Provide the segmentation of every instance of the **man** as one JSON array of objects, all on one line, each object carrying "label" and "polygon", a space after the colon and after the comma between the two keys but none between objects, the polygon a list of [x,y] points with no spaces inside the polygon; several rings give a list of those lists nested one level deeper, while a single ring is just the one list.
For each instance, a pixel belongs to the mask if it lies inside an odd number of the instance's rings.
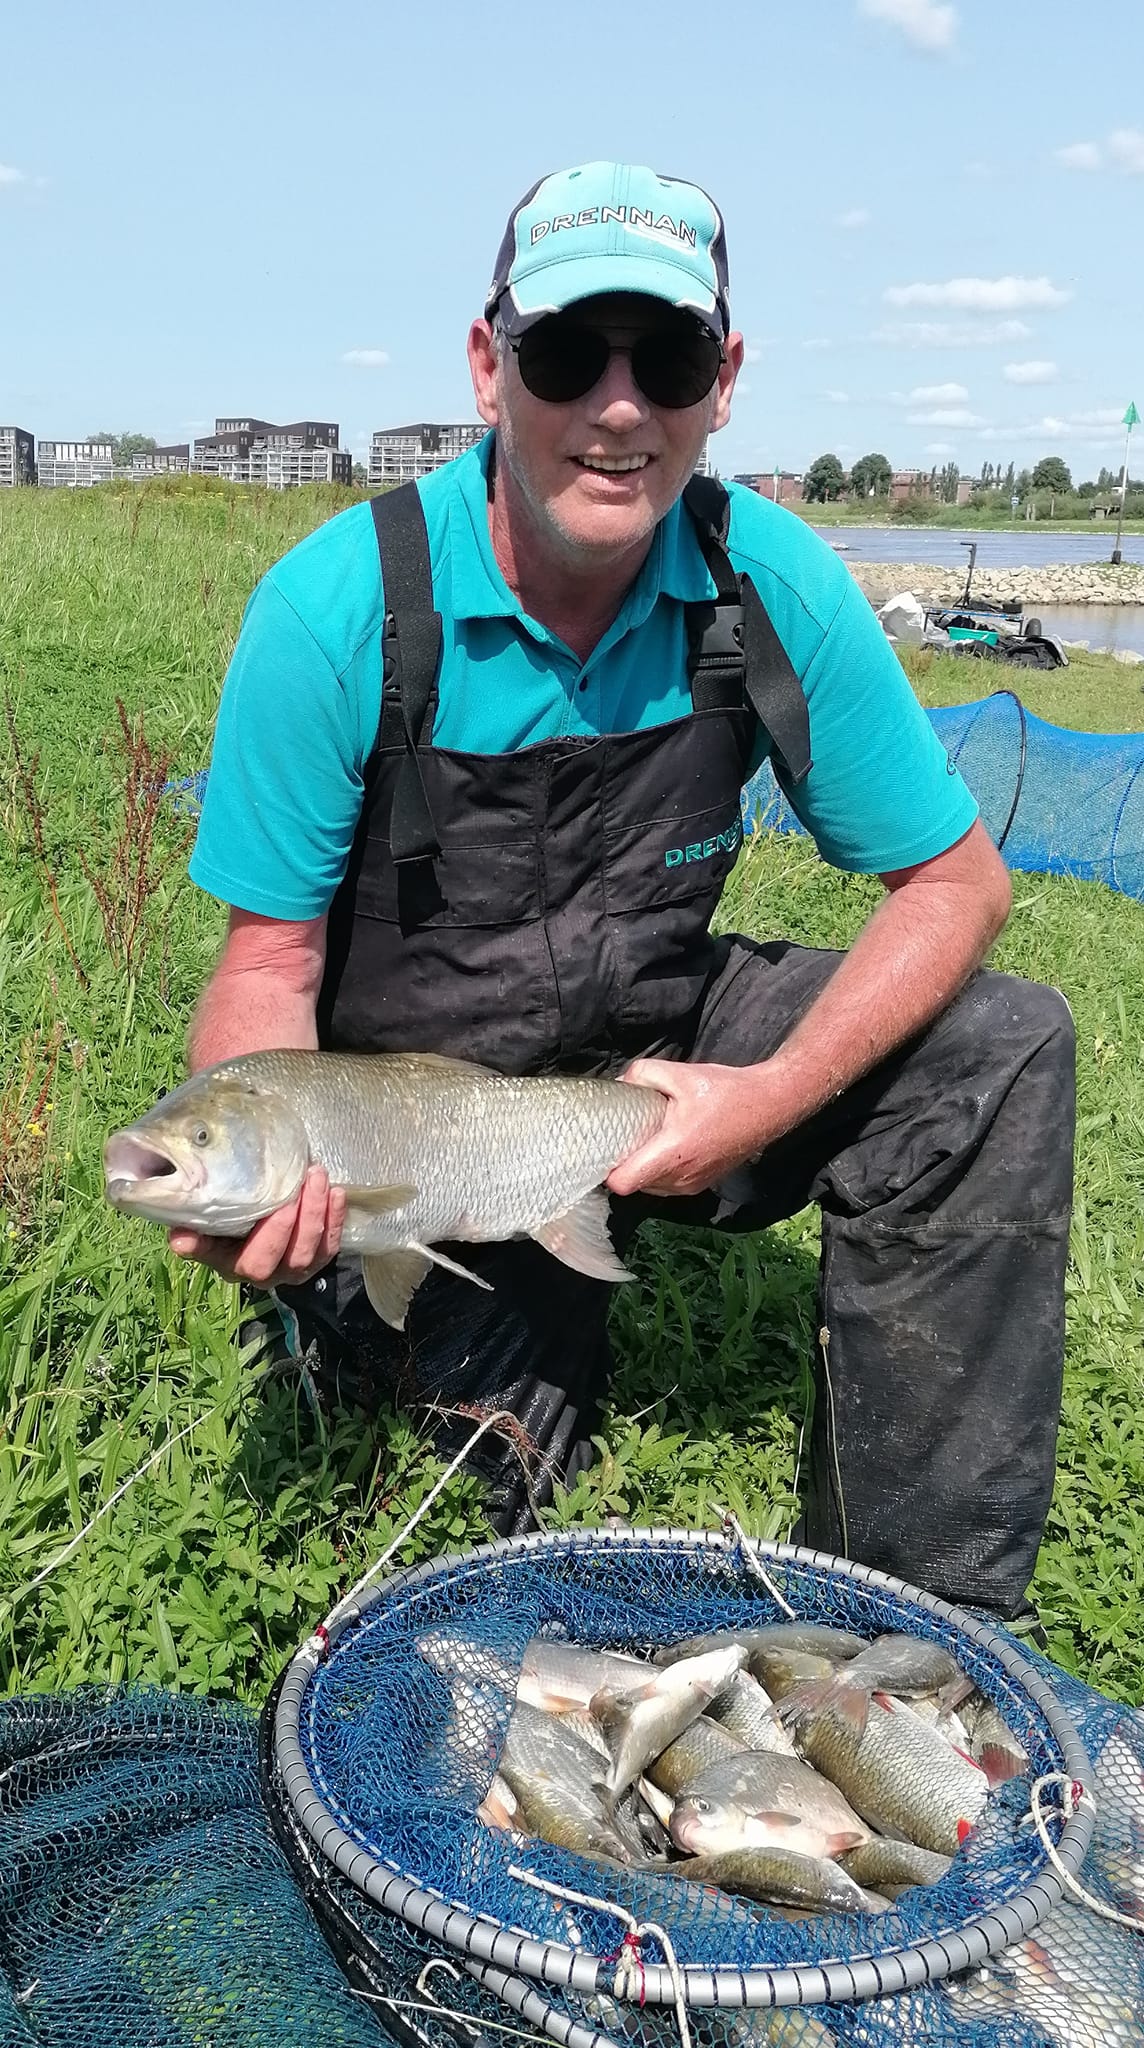
[{"label": "man", "polygon": [[[650,1214],[754,1230],[817,1198],[823,1214],[818,1393],[805,1538],[1010,1617],[1021,1611],[1051,1493],[1061,1370],[1063,1274],[1071,1183],[1073,1042],[1067,1008],[1055,991],[976,971],[1009,912],[1008,875],[846,567],[802,523],[748,491],[688,485],[707,436],[727,423],[744,341],[731,327],[722,221],[706,193],[638,167],[594,163],[543,179],[512,213],[468,356],[486,441],[409,492],[350,509],[291,550],[253,594],[227,680],[192,875],[232,908],[224,951],[192,1026],[191,1065],[273,1045],[436,1050],[513,1071],[626,1069],[670,1099],[661,1133],[611,1174],[617,1241]],[[607,1286],[572,1273],[530,1242],[463,1249],[493,1293],[433,1269],[399,1339],[373,1316],[355,1262],[337,1257],[345,1198],[313,1169],[298,1199],[232,1246],[173,1232],[174,1249],[279,1293],[321,1386],[367,1398],[432,1394],[453,1411],[511,1404],[542,1475],[582,1469],[607,1369]],[[736,854],[741,784],[768,754],[823,856],[844,870],[879,873],[887,892],[848,955],[709,937],[708,923]],[[500,1527],[517,1525],[524,1497],[511,1458],[494,1470]]]}]

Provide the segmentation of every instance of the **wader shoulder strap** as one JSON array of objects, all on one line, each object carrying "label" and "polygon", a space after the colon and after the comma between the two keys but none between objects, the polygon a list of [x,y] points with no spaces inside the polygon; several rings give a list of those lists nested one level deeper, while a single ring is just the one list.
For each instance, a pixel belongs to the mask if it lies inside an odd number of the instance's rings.
[{"label": "wader shoulder strap", "polygon": [[442,619],[434,607],[428,539],[420,497],[415,484],[409,482],[370,501],[380,555],[385,607],[383,634],[382,744],[404,744],[405,753],[397,772],[390,822],[390,851],[395,862],[437,857],[441,851],[426,795],[417,749],[430,729],[442,643]]},{"label": "wader shoulder strap", "polygon": [[803,781],[811,766],[809,717],[804,691],[771,619],[749,575],[737,576],[727,552],[730,512],[730,495],[714,478],[696,477],[684,488],[683,503],[695,523],[700,546],[718,591],[715,599],[686,606],[690,650],[689,667],[694,706],[747,700],[771,739],[776,768],[791,786]]}]

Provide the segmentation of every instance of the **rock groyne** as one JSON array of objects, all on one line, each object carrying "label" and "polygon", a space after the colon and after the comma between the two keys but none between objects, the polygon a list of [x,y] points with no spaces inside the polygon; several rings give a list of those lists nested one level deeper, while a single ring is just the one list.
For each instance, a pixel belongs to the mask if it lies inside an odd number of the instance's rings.
[{"label": "rock groyne", "polygon": [[[1144,565],[1122,564],[1101,563],[1028,566],[1009,569],[977,568],[971,592],[978,599],[1019,600],[1028,608],[1039,605],[1144,604]],[[876,604],[900,592],[911,591],[925,601],[954,602],[964,590],[965,565],[946,566],[914,563],[883,563],[853,560],[846,563],[859,585]]]}]

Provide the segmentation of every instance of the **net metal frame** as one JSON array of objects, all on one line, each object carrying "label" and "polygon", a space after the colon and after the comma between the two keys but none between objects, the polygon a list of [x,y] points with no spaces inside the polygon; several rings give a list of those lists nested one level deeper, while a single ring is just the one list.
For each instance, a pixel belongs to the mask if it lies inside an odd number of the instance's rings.
[{"label": "net metal frame", "polygon": [[[302,1715],[314,1676],[346,1635],[382,1603],[389,1605],[452,1574],[511,1557],[589,1555],[607,1549],[689,1548],[698,1559],[704,1551],[742,1554],[744,1575],[761,1565],[782,1583],[785,1567],[835,1576],[904,1602],[992,1656],[1033,1704],[1061,1753],[1064,1771],[1089,1797],[1074,1805],[1054,1846],[1060,1863],[1076,1877],[1087,1855],[1095,1822],[1092,1764],[1066,1711],[1038,1670],[991,1625],[974,1614],[873,1568],[802,1546],[771,1543],[716,1531],[623,1528],[546,1532],[480,1545],[389,1576],[339,1612],[299,1649],[284,1673],[268,1738],[291,1829],[311,1846],[313,1877],[328,1863],[360,1894],[469,1963],[490,1966],[513,1980],[542,1982],[585,1998],[615,1994],[616,1962],[555,1941],[537,1939],[449,1900],[382,1861],[344,1828],[311,1772],[301,1740]],[[680,1964],[685,2002],[697,2008],[762,2008],[858,2001],[914,1990],[970,1969],[1029,1935],[1065,1895],[1067,1883],[1047,1858],[1034,1877],[996,1907],[934,1937],[843,1961],[751,1968]],[[673,2005],[677,1983],[668,1967],[648,1960],[643,1967],[641,2002]]]}]

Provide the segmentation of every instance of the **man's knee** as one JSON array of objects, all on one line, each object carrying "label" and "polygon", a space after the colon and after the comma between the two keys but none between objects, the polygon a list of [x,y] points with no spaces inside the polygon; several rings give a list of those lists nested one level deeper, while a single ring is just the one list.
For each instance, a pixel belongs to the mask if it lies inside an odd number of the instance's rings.
[{"label": "man's knee", "polygon": [[[1055,987],[987,969],[974,977],[946,1014],[950,1036],[961,1036],[969,1041],[988,1066],[1005,1060],[1020,1068],[1031,1059],[1039,1059],[1071,1078],[1075,1068],[1075,1026],[1066,997]],[[939,1021],[937,1036],[946,1036]]]}]

